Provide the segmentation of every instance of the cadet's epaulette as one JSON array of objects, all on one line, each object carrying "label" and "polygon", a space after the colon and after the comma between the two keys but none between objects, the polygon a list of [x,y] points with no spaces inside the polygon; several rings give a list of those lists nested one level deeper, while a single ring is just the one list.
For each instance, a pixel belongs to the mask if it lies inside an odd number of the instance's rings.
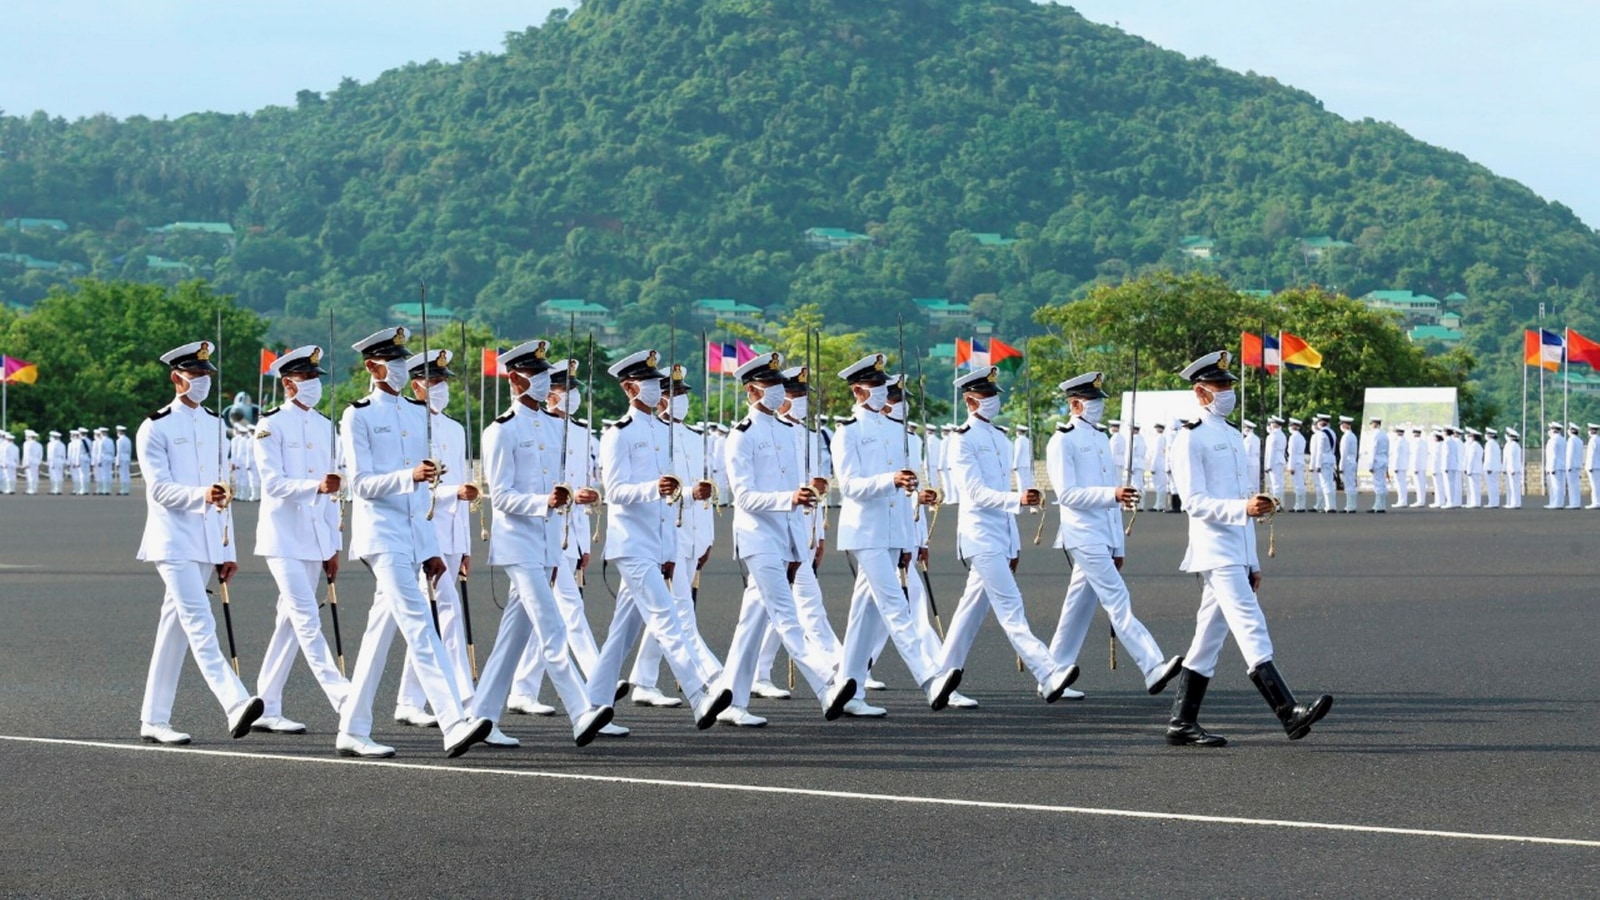
[{"label": "cadet's epaulette", "polygon": [[685,427],[693,433],[697,435],[703,434],[703,430],[699,428],[692,426],[685,425]]},{"label": "cadet's epaulette", "polygon": [[552,418],[562,418],[559,414],[547,408],[541,409],[541,411],[546,415]]},{"label": "cadet's epaulette", "polygon": [[612,423],[609,427],[620,429],[627,427],[633,420],[633,416],[630,412],[630,414]]},{"label": "cadet's epaulette", "polygon": [[1187,429],[1194,429],[1198,427],[1202,424],[1202,419],[1196,418],[1197,419],[1183,421],[1183,427]]},{"label": "cadet's epaulette", "polygon": [[361,399],[363,400],[354,401],[351,406],[358,409],[368,407],[371,403],[371,399]]},{"label": "cadet's epaulette", "polygon": [[887,419],[898,424],[903,425],[905,424],[905,420],[903,419],[896,418],[892,416],[886,416]]},{"label": "cadet's epaulette", "polygon": [[1092,426],[1094,430],[1104,434],[1109,434],[1109,429],[1105,426],[1101,424],[1096,424]]},{"label": "cadet's epaulette", "polygon": [[513,410],[495,418],[493,421],[496,423],[502,424],[510,422],[515,417],[515,411]]},{"label": "cadet's epaulette", "polygon": [[282,407],[278,407],[266,412],[260,414],[262,418],[266,418],[275,415],[282,410]]},{"label": "cadet's epaulette", "polygon": [[158,420],[168,415],[172,412],[172,407],[168,406],[149,414],[147,418],[152,421]]},{"label": "cadet's epaulette", "polygon": [[213,409],[208,407],[201,407],[205,412],[213,417],[217,417],[218,416],[217,412]]},{"label": "cadet's epaulette", "polygon": [[405,401],[411,404],[416,405],[425,405],[424,401],[417,399],[413,397],[402,397]]},{"label": "cadet's epaulette", "polygon": [[570,421],[579,426],[585,428],[589,428],[589,421],[582,419],[571,419]]},{"label": "cadet's epaulette", "polygon": [[752,426],[753,421],[750,417],[746,417],[735,426],[735,430],[741,432],[745,432]]},{"label": "cadet's epaulette", "polygon": [[971,426],[972,425],[968,424],[960,427],[956,429],[956,433],[965,434],[970,430]]},{"label": "cadet's epaulette", "polygon": [[853,424],[857,421],[856,417],[851,417],[835,423],[835,427],[842,427],[848,425]]},{"label": "cadet's epaulette", "polygon": [[1069,433],[1075,429],[1075,423],[1069,423],[1058,423],[1056,430],[1060,433]]},{"label": "cadet's epaulette", "polygon": [[778,422],[786,427],[794,427],[795,423],[786,420],[780,417],[776,417]]}]

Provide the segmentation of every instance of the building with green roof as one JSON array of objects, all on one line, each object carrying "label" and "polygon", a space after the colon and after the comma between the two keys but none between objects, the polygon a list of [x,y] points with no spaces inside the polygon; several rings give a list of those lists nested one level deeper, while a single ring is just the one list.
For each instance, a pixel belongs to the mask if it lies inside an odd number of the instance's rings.
[{"label": "building with green roof", "polygon": [[1370,309],[1381,312],[1391,312],[1400,314],[1407,322],[1418,324],[1438,324],[1441,308],[1440,301],[1426,294],[1417,294],[1409,290],[1377,290],[1369,293],[1360,298],[1362,303]]},{"label": "building with green roof", "polygon": [[803,232],[807,242],[812,248],[828,251],[835,251],[870,243],[872,239],[866,235],[839,228],[825,227],[812,227]]},{"label": "building with green roof", "polygon": [[913,302],[923,313],[931,324],[959,323],[972,321],[974,316],[969,305],[962,303],[954,303],[942,298],[914,298]]},{"label": "building with green roof", "polygon": [[764,311],[758,307],[727,298],[703,298],[694,302],[692,309],[696,316],[712,321],[723,321],[749,325],[758,323]]}]

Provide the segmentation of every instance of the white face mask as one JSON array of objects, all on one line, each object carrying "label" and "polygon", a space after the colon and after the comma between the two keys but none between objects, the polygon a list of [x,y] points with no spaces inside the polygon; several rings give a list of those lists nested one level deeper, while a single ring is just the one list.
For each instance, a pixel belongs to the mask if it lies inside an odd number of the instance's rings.
[{"label": "white face mask", "polygon": [[898,401],[890,404],[885,414],[897,419],[904,420],[906,415],[906,404],[902,401]]},{"label": "white face mask", "polygon": [[662,394],[659,382],[654,380],[635,381],[638,391],[636,399],[653,412],[659,405]]},{"label": "white face mask", "polygon": [[1212,402],[1205,408],[1216,415],[1225,418],[1234,411],[1237,400],[1236,392],[1232,390],[1225,390],[1214,393]]},{"label": "white face mask", "polygon": [[887,403],[888,389],[887,384],[869,387],[869,395],[865,405],[869,408],[875,410],[883,410]]},{"label": "white face mask", "polygon": [[999,414],[1002,404],[1001,397],[997,396],[986,396],[979,399],[977,414],[987,420],[991,421]]},{"label": "white face mask", "polygon": [[789,408],[787,415],[791,418],[797,421],[804,421],[808,413],[808,396],[803,395],[788,398]]},{"label": "white face mask", "polygon": [[689,406],[689,395],[685,394],[673,396],[670,401],[670,416],[675,421],[681,421],[686,417]]},{"label": "white face mask", "polygon": [[563,410],[570,415],[575,414],[580,410],[582,402],[582,396],[581,389],[574,387],[569,387],[565,392],[563,396]]},{"label": "white face mask", "polygon": [[783,404],[786,396],[782,384],[761,387],[761,395],[758,402],[768,410],[775,413]]},{"label": "white face mask", "polygon": [[438,384],[429,385],[427,391],[429,408],[434,412],[442,412],[449,403],[450,391],[448,382],[442,382]]},{"label": "white face mask", "polygon": [[1084,400],[1080,417],[1092,426],[1097,425],[1103,416],[1105,405],[1105,399]]},{"label": "white face mask", "polygon": [[211,386],[211,377],[206,375],[187,376],[187,385],[184,395],[189,401],[198,405],[204,402],[209,395]]},{"label": "white face mask", "polygon": [[375,382],[380,382],[387,385],[397,393],[403,395],[408,381],[408,373],[395,363],[382,364],[386,375],[382,378],[374,378]]},{"label": "white face mask", "polygon": [[307,379],[296,383],[296,393],[292,399],[296,402],[309,409],[316,407],[323,395],[323,386],[320,379]]}]

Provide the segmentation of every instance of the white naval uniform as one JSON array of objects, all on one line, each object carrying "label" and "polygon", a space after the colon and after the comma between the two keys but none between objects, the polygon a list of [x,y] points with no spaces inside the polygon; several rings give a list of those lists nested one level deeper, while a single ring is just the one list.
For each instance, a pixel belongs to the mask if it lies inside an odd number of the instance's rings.
[{"label": "white naval uniform", "polygon": [[1439,465],[1444,493],[1444,499],[1441,503],[1441,509],[1459,508],[1461,504],[1461,477],[1464,460],[1463,447],[1459,440],[1447,435],[1439,448]]},{"label": "white naval uniform", "polygon": [[1359,441],[1353,428],[1349,431],[1342,431],[1339,435],[1339,446],[1338,463],[1345,493],[1345,512],[1356,512],[1358,503],[1360,458]]},{"label": "white naval uniform", "polygon": [[1465,492],[1462,503],[1465,508],[1479,508],[1482,504],[1482,490],[1485,471],[1484,462],[1484,449],[1474,436],[1469,436],[1465,448]]},{"label": "white naval uniform", "polygon": [[[816,643],[824,655],[831,660],[838,660],[842,645],[826,615],[825,600],[815,569],[815,548],[826,540],[825,497],[810,514],[801,513],[799,519],[805,548],[802,563],[796,570],[792,585],[796,610],[808,640]],[[782,637],[775,626],[771,622],[763,639],[755,676],[756,681],[771,681],[771,671],[778,649],[782,647]],[[832,484],[832,469],[827,437],[819,429],[809,440],[812,476],[826,479]],[[787,418],[798,430],[796,444],[796,469],[804,478],[807,441],[804,423]],[[873,653],[874,660],[881,652],[883,644],[879,643]],[[888,633],[883,631],[882,642],[888,641]],[[913,435],[914,445],[919,440]]]},{"label": "white naval uniform", "polygon": [[1580,435],[1569,433],[1566,438],[1566,455],[1565,472],[1567,480],[1565,491],[1565,508],[1576,509],[1581,508],[1581,475],[1584,468],[1584,444]]},{"label": "white naval uniform", "polygon": [[149,416],[137,430],[137,441],[147,483],[147,517],[137,559],[154,563],[165,587],[141,712],[141,721],[149,726],[169,723],[186,648],[190,651],[210,690],[229,716],[251,698],[220,647],[205,584],[218,565],[236,560],[234,535],[224,544],[225,523],[231,523],[232,510],[218,510],[205,499],[212,486],[224,480],[226,461],[219,462],[218,441],[223,437],[215,415],[202,407],[192,408],[179,399]]},{"label": "white naval uniform", "polygon": [[1413,434],[1408,440],[1409,467],[1408,480],[1416,499],[1410,505],[1420,507],[1428,507],[1428,473],[1432,452],[1432,443],[1419,434]]},{"label": "white naval uniform", "polygon": [[1056,666],[1074,665],[1093,620],[1096,600],[1107,610],[1113,629],[1146,677],[1164,662],[1157,642],[1132,612],[1129,591],[1114,561],[1125,554],[1124,530],[1117,495],[1117,471],[1106,436],[1075,415],[1068,423],[1059,426],[1047,445],[1046,459],[1051,488],[1056,493],[1060,522],[1053,546],[1065,551],[1073,566],[1061,613],[1049,650]]},{"label": "white naval uniform", "polygon": [[12,440],[5,440],[0,446],[0,493],[9,494],[14,494],[19,464],[21,460],[21,451]]},{"label": "white naval uniform", "polygon": [[[1245,450],[1248,459],[1255,461],[1258,473],[1257,481],[1261,482],[1262,460],[1262,441],[1259,435],[1253,431],[1243,435]],[[1171,440],[1169,440],[1168,450],[1165,456],[1166,469],[1168,482],[1170,487],[1171,464],[1170,459],[1170,448]],[[1264,490],[1267,486],[1262,482],[1259,487]]]},{"label": "white naval uniform", "polygon": [[88,495],[92,492],[93,486],[92,468],[93,462],[93,449],[90,438],[86,433],[82,433],[74,445],[78,452],[74,474],[74,482],[77,488],[76,493],[83,495]]},{"label": "white naval uniform", "polygon": [[1293,511],[1302,511],[1306,509],[1307,480],[1307,465],[1308,441],[1306,435],[1301,428],[1295,427],[1289,433],[1286,469],[1294,492]]},{"label": "white naval uniform", "polygon": [[1162,429],[1149,443],[1146,465],[1151,474],[1152,489],[1154,496],[1148,509],[1161,510],[1168,508],[1169,487],[1167,457],[1170,439],[1166,431]]},{"label": "white naval uniform", "polygon": [[323,633],[316,592],[324,561],[336,556],[342,548],[338,494],[318,494],[323,477],[335,471],[333,428],[331,422],[316,409],[305,409],[291,400],[275,411],[264,414],[258,423],[252,449],[263,477],[263,497],[258,520],[255,555],[265,557],[279,591],[273,632],[264,655],[256,686],[267,717],[281,717],[283,690],[298,649],[336,713],[349,693],[349,682],[341,675]]},{"label": "white naval uniform", "polygon": [[1199,418],[1182,428],[1174,453],[1175,474],[1189,519],[1188,544],[1180,569],[1200,575],[1203,586],[1202,601],[1197,614],[1195,636],[1185,656],[1184,667],[1210,679],[1214,674],[1220,652],[1231,631],[1249,670],[1272,659],[1273,651],[1266,621],[1249,581],[1250,573],[1260,570],[1255,524],[1245,513],[1252,492],[1248,465],[1238,433],[1221,417],[1203,409]]},{"label": "white naval uniform", "polygon": [[110,495],[112,491],[112,471],[116,453],[116,445],[108,436],[104,435],[94,441],[92,449],[95,493],[101,495]]},{"label": "white naval uniform", "polygon": [[962,597],[952,618],[939,659],[938,671],[962,668],[990,606],[1014,648],[1042,688],[1060,667],[1052,659],[1049,648],[1033,634],[1026,619],[1022,595],[1008,564],[1021,551],[1015,516],[1021,510],[1022,492],[1010,491],[1003,435],[992,424],[973,414],[953,440],[952,476],[961,499],[957,530],[958,553],[969,563],[968,580]]},{"label": "white naval uniform", "polygon": [[1600,435],[1590,435],[1585,448],[1584,463],[1584,469],[1588,472],[1591,494],[1590,502],[1586,508],[1595,509],[1600,507]]},{"label": "white naval uniform", "polygon": [[1148,442],[1142,434],[1132,434],[1130,438],[1133,446],[1132,457],[1131,484],[1140,491],[1138,506],[1142,508],[1146,508],[1144,493],[1146,489],[1146,475],[1149,469],[1149,449]]},{"label": "white naval uniform", "polygon": [[[911,531],[913,498],[893,481],[900,470],[915,471],[902,438],[904,427],[884,415],[857,404],[852,417],[836,427],[831,448],[841,501],[836,548],[851,554],[857,566],[841,657],[842,676],[856,680],[859,698],[863,697],[868,669],[882,630],[886,629],[917,685],[924,686],[941,670],[935,668],[939,646],[918,623],[900,579],[899,557],[914,550],[918,541]],[[943,440],[944,461],[951,461],[954,439]],[[1009,484],[1009,453],[1003,477]]]},{"label": "white naval uniform", "polygon": [[[907,503],[902,508],[902,514],[911,517],[906,526],[914,544],[906,566],[901,571],[903,591],[907,598],[913,621],[927,645],[937,648],[941,641],[930,616],[927,587],[918,571],[917,557],[928,547],[929,523],[929,508]],[[870,661],[881,659],[890,639],[890,634],[881,617],[867,616],[861,627],[872,636]],[[913,431],[910,435],[910,451],[913,464],[922,461],[924,448]],[[912,471],[918,473],[920,489],[921,470],[914,465]],[[899,423],[891,417],[890,421]]]},{"label": "white naval uniform", "polygon": [[1315,510],[1329,514],[1335,511],[1335,492],[1336,440],[1331,428],[1314,428],[1308,440],[1310,459],[1309,467],[1316,480],[1316,497]]},{"label": "white naval uniform", "polygon": [[1566,456],[1564,434],[1550,434],[1547,430],[1545,440],[1543,465],[1547,488],[1547,509],[1561,508],[1564,504],[1566,480],[1565,475]]},{"label": "white naval uniform", "polygon": [[[474,691],[459,590],[459,574],[463,558],[471,556],[470,503],[457,497],[458,490],[473,478],[466,456],[466,433],[462,424],[443,414],[432,413],[432,458],[445,469],[433,491],[434,514],[432,522],[446,570],[434,589],[434,604],[437,609],[437,629],[445,651],[445,672],[455,678],[459,695],[463,698],[470,697]],[[424,708],[426,697],[412,661],[408,656],[403,665],[396,707]],[[419,583],[426,594],[425,577],[419,572]]]},{"label": "white naval uniform", "polygon": [[1390,446],[1390,478],[1395,494],[1395,506],[1399,508],[1407,507],[1408,490],[1407,481],[1409,472],[1411,443],[1402,432],[1393,436]]},{"label": "white naval uniform", "polygon": [[675,531],[676,509],[659,494],[658,483],[662,475],[675,474],[685,487],[693,484],[687,473],[673,473],[668,452],[667,424],[632,406],[627,415],[604,431],[600,443],[600,468],[606,500],[605,562],[618,570],[621,584],[617,592],[615,612],[587,687],[593,706],[611,705],[624,657],[646,630],[656,639],[692,711],[720,673],[702,669],[694,644],[698,638],[690,633],[661,569],[676,558],[678,537]]},{"label": "white naval uniform", "polygon": [[612,698],[609,683],[603,702],[592,703],[586,687],[572,664],[568,650],[568,631],[549,584],[561,557],[561,515],[548,504],[554,490],[565,474],[561,451],[564,419],[516,400],[511,411],[495,419],[483,434],[485,482],[494,511],[488,564],[505,568],[512,585],[493,649],[482,671],[481,680],[469,704],[470,714],[497,720],[503,711],[519,664],[529,644],[537,644],[542,650],[544,668],[571,722],[575,723],[594,706],[611,706]]},{"label": "white naval uniform", "polygon": [[1501,475],[1504,469],[1503,451],[1497,439],[1491,436],[1486,436],[1484,444],[1484,471],[1486,495],[1485,505],[1488,509],[1500,507]]},{"label": "white naval uniform", "polygon": [[1507,492],[1505,508],[1512,509],[1521,509],[1524,484],[1524,452],[1520,440],[1508,438],[1504,446],[1503,457]]},{"label": "white naval uniform", "polygon": [[399,629],[407,644],[407,657],[413,664],[444,736],[467,718],[457,684],[447,671],[443,644],[434,628],[430,607],[417,577],[426,560],[440,556],[435,530],[426,517],[430,496],[427,484],[413,481],[413,471],[428,455],[425,404],[377,389],[344,410],[340,427],[341,459],[352,498],[349,556],[366,564],[376,579],[376,592],[351,678],[351,695],[341,711],[340,733],[360,737],[371,735],[372,707],[394,635]]},{"label": "white naval uniform", "polygon": [[50,486],[49,493],[53,495],[59,495],[62,491],[67,459],[67,449],[64,443],[58,438],[51,438],[47,441],[45,460]]},{"label": "white naval uniform", "polygon": [[38,486],[44,455],[43,448],[36,439],[26,439],[22,447],[21,465],[25,477],[26,493],[32,495],[37,493]]},{"label": "white naval uniform", "polygon": [[67,444],[66,457],[67,472],[72,480],[72,495],[81,495],[87,492],[87,480],[82,473],[87,470],[88,462],[84,458],[85,444],[78,436],[72,436]]},{"label": "white naval uniform", "polygon": [[730,433],[725,459],[735,509],[733,527],[735,550],[747,573],[741,609],[727,660],[735,708],[747,708],[761,643],[769,621],[780,633],[785,648],[823,707],[827,707],[835,660],[805,633],[787,574],[790,564],[804,566],[810,561],[805,528],[796,518],[805,516],[792,497],[805,480],[804,470],[796,467],[804,452],[796,449],[797,426],[752,406],[748,414]]},{"label": "white naval uniform", "polygon": [[131,487],[131,467],[133,456],[133,442],[125,433],[116,437],[116,451],[115,456],[119,485],[119,494],[124,495],[129,495]]},{"label": "white naval uniform", "polygon": [[1012,468],[1015,475],[1015,483],[1018,490],[1023,491],[1031,489],[1035,486],[1034,479],[1032,445],[1030,435],[1019,433],[1012,439]]},{"label": "white naval uniform", "polygon": [[1373,501],[1370,509],[1377,511],[1386,511],[1388,499],[1388,479],[1390,471],[1390,446],[1389,435],[1381,427],[1367,430],[1363,436],[1360,457],[1373,477]]},{"label": "white naval uniform", "polygon": [[1268,482],[1266,490],[1269,494],[1280,499],[1285,498],[1285,473],[1288,451],[1288,441],[1281,426],[1274,424],[1268,427],[1266,446]]}]

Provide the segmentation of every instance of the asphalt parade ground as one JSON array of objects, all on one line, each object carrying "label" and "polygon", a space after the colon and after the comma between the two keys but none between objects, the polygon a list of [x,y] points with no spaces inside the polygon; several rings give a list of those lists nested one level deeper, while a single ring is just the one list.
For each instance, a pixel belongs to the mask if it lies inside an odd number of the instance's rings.
[{"label": "asphalt parade ground", "polygon": [[[172,723],[196,738],[187,749],[141,744],[137,718],[162,588],[152,567],[134,561],[145,507],[133,498],[0,497],[0,895],[166,895],[855,896],[1450,895],[1593,896],[1600,892],[1599,514],[1592,512],[1395,510],[1387,515],[1280,515],[1262,593],[1281,671],[1299,694],[1335,694],[1334,710],[1305,740],[1289,743],[1228,644],[1200,720],[1231,740],[1222,750],[1167,747],[1162,738],[1171,696],[1148,697],[1126,654],[1111,672],[1103,612],[1081,656],[1083,701],[1043,704],[992,618],[977,641],[961,689],[982,708],[932,713],[892,650],[876,671],[891,689],[870,696],[890,717],[826,723],[812,698],[754,702],[768,728],[694,730],[688,711],[618,707],[633,735],[575,749],[566,720],[507,716],[501,725],[524,746],[444,760],[438,733],[390,723],[403,641],[395,642],[376,710],[375,738],[399,749],[391,762],[352,761],[334,755],[335,715],[298,662],[285,698],[285,714],[308,723],[310,735],[227,737],[222,712],[188,662]],[[1182,572],[1185,518],[1145,511],[1135,521],[1126,570],[1137,612],[1169,655],[1187,648],[1200,591]],[[276,590],[263,562],[245,555],[231,593],[245,682],[252,685],[269,632]],[[1030,545],[1037,519],[1024,514],[1020,577],[1035,633],[1049,640],[1068,571],[1062,553]],[[740,579],[726,542],[732,514],[723,514],[698,611],[712,649],[725,654],[737,613]],[[966,577],[953,549],[957,510],[946,506],[936,528],[931,581],[946,623]],[[470,588],[480,663],[488,655],[506,586],[477,567]],[[354,564],[339,579],[342,623],[352,664],[371,595],[371,577]],[[844,558],[830,554],[821,571],[835,628],[843,631],[850,575]],[[586,592],[598,638],[609,620],[612,598],[596,576]],[[256,505],[238,503],[235,531],[252,550]]]}]

